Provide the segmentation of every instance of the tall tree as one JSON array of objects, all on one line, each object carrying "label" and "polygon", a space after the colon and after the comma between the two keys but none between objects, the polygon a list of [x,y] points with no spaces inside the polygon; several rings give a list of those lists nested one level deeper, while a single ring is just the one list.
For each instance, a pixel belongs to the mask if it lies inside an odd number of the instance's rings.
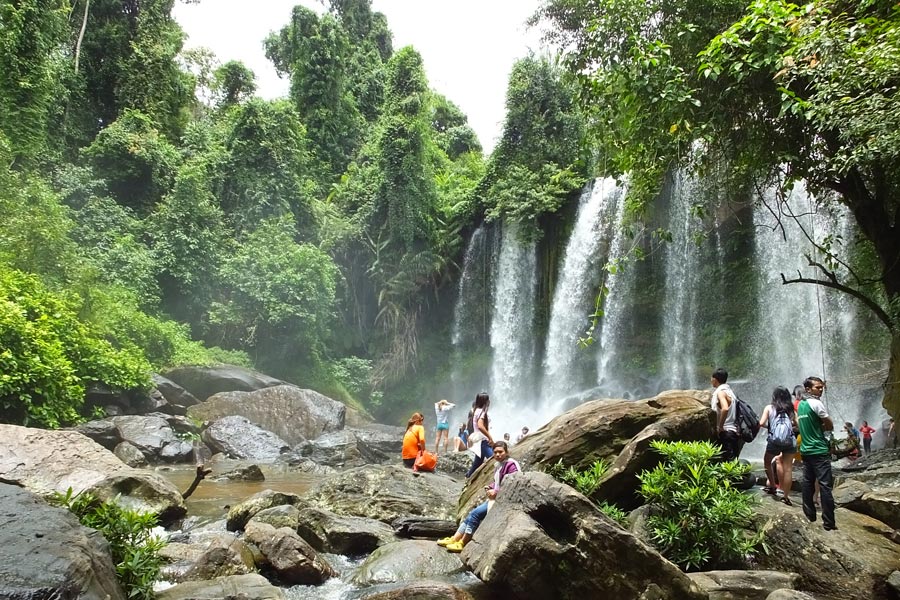
[{"label": "tall tree", "polygon": [[[849,208],[878,259],[874,281],[853,269],[834,245],[817,240],[826,261],[813,261],[819,277],[786,279],[786,283],[813,283],[844,291],[872,310],[892,336],[884,404],[891,416],[900,417],[900,237],[896,228],[900,211],[900,147],[897,84],[900,79],[900,7],[889,1],[816,0],[803,6],[779,0],[755,0],[748,6],[738,0],[551,0],[540,14],[554,26],[556,38],[568,47],[567,64],[580,77],[582,97],[592,110],[596,139],[615,170],[631,172],[630,201],[638,215],[654,196],[667,169],[677,164],[702,168],[725,160],[732,175],[780,184],[785,191],[802,179],[821,203],[840,202]],[[775,214],[797,214],[785,193]]]}]

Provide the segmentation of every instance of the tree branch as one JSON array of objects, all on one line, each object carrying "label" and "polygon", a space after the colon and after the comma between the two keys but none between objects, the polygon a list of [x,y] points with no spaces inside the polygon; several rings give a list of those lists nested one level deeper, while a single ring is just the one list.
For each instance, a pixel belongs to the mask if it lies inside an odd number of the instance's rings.
[{"label": "tree branch", "polygon": [[81,47],[86,29],[89,11],[90,0],[85,0],[85,5],[83,19],[76,45],[74,60],[74,70],[77,74],[79,67],[79,63]]},{"label": "tree branch", "polygon": [[840,283],[834,273],[828,270],[822,265],[814,261],[807,255],[808,264],[819,269],[826,275],[827,279],[804,278],[798,270],[798,278],[788,279],[782,272],[781,275],[783,285],[798,283],[802,283],[813,284],[837,290],[847,294],[859,300],[875,314],[878,318],[888,329],[893,334],[895,331],[895,327],[889,315],[873,300],[858,290]]}]

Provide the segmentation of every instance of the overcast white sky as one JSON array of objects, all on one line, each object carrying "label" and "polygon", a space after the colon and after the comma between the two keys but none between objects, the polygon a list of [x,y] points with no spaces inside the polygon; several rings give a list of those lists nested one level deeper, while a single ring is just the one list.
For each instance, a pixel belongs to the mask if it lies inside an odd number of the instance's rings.
[{"label": "overcast white sky", "polygon": [[[539,32],[527,30],[524,23],[540,4],[539,0],[373,0],[373,10],[384,13],[394,37],[395,49],[411,44],[421,53],[431,86],[457,104],[467,114],[487,153],[491,150],[500,134],[503,121],[506,85],[512,64],[531,50],[540,51]],[[264,56],[262,42],[269,32],[277,30],[287,23],[293,6],[300,3],[321,12],[322,3],[309,0],[201,0],[199,4],[175,3],[174,15],[189,36],[186,48],[201,46],[209,47],[221,62],[240,60],[255,72],[261,97],[272,98],[286,95],[289,82],[278,78],[271,64]]]}]

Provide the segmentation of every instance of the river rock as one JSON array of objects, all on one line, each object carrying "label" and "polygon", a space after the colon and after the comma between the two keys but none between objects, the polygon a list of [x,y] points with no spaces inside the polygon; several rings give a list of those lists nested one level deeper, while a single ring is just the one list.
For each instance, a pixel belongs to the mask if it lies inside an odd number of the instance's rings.
[{"label": "river rock", "polygon": [[257,464],[249,464],[251,465],[242,466],[209,478],[212,481],[220,482],[225,481],[239,481],[260,482],[265,481],[265,475]]},{"label": "river rock", "polygon": [[240,503],[230,508],[226,520],[226,527],[228,531],[238,531],[243,529],[252,517],[261,511],[273,507],[285,505],[297,505],[302,502],[300,496],[267,489],[252,496]]},{"label": "river rock", "polygon": [[798,590],[786,589],[778,589],[770,593],[766,598],[766,600],[817,600],[817,598],[807,593]]},{"label": "river rock", "polygon": [[892,597],[888,589],[887,579],[900,563],[900,546],[889,539],[894,530],[883,523],[865,515],[841,508],[836,510],[836,521],[839,529],[835,531],[824,531],[820,520],[814,523],[808,522],[799,507],[789,507],[777,502],[763,502],[757,509],[757,520],[765,534],[769,552],[758,554],[757,561],[760,568],[780,570],[787,566],[800,576],[799,589],[811,593],[819,598],[840,600],[887,599]]},{"label": "river rock", "polygon": [[245,417],[258,426],[274,433],[292,445],[318,437],[324,433],[344,429],[345,406],[315,391],[303,389],[290,385],[279,385],[251,392],[221,392],[209,398],[204,403],[191,407],[188,411],[188,417],[209,421],[232,415],[239,415]]},{"label": "river rock", "polygon": [[139,449],[129,442],[122,442],[117,445],[113,451],[116,456],[124,463],[129,466],[136,468],[146,466],[148,462],[145,456]]},{"label": "river rock", "polygon": [[457,525],[455,521],[436,519],[430,519],[419,517],[403,517],[395,520],[390,524],[395,534],[400,537],[409,538],[417,538],[421,537],[434,539],[451,536],[457,531]]},{"label": "river rock", "polygon": [[654,549],[611,521],[586,498],[571,488],[540,472],[525,472],[509,476],[505,481],[498,499],[461,555],[464,563],[483,581],[528,599],[621,598],[654,598],[658,600],[706,599],[707,595],[673,564],[666,560]]},{"label": "river rock", "polygon": [[473,461],[474,457],[472,453],[467,451],[459,452],[452,451],[440,454],[438,458],[437,471],[461,478],[463,478],[468,471]]},{"label": "river rock", "polygon": [[112,450],[122,441],[119,431],[114,422],[110,419],[103,419],[99,420],[93,420],[80,424],[73,429],[93,440],[105,448]]},{"label": "river rock", "polygon": [[131,509],[157,513],[161,523],[167,524],[182,517],[186,511],[180,492],[167,480],[155,474],[137,470],[127,466],[111,452],[76,431],[52,431],[0,424],[0,479],[18,484],[42,496],[55,492],[65,493],[70,486],[75,494],[88,491],[102,500],[117,499],[120,504]]},{"label": "river rock", "polygon": [[294,531],[286,527],[277,529],[265,523],[250,522],[245,529],[245,539],[258,547],[264,559],[259,566],[261,571],[270,573],[281,583],[287,585],[318,585],[337,574],[328,563],[319,557],[315,550]]},{"label": "river rock", "polygon": [[157,417],[134,415],[128,415],[111,418],[118,430],[120,438],[136,447],[147,457],[154,457],[168,443],[176,441],[174,432],[165,419]]},{"label": "river rock", "polygon": [[[640,505],[637,475],[644,470],[650,470],[660,462],[661,456],[649,446],[653,440],[712,440],[714,431],[714,414],[709,407],[710,392],[693,390],[675,391],[664,392],[652,398],[637,401],[621,400],[594,400],[586,402],[558,416],[511,448],[510,455],[521,462],[525,470],[545,470],[559,461],[580,470],[587,469],[596,459],[604,460],[611,466],[591,497],[597,501],[607,501],[627,510]],[[474,505],[492,476],[493,462],[489,461],[470,480],[460,499],[459,517],[464,516]]]},{"label": "river rock", "polygon": [[698,586],[709,594],[709,600],[766,600],[773,591],[784,589],[793,590],[799,581],[799,576],[794,573],[785,573],[777,571],[711,571],[687,574]]},{"label": "river rock", "polygon": [[328,477],[305,495],[304,499],[309,505],[329,510],[339,515],[367,517],[388,523],[399,517],[414,515],[440,519],[453,519],[456,500],[461,486],[459,482],[438,473],[414,474],[411,470],[399,465],[368,465],[337,473]]},{"label": "river rock", "polygon": [[196,397],[181,386],[170,379],[158,374],[152,374],[151,378],[154,385],[166,402],[159,410],[166,413],[177,415],[185,415],[188,408],[200,402]]},{"label": "river rock", "polygon": [[369,585],[402,581],[412,581],[450,575],[464,571],[465,569],[458,555],[449,552],[432,541],[407,540],[390,543],[378,548],[356,569],[351,578],[351,582],[360,585]]},{"label": "river rock", "polygon": [[178,463],[193,462],[195,457],[195,448],[193,443],[186,440],[177,439],[165,445],[159,452],[159,458],[165,462],[176,462]]},{"label": "river rock", "polygon": [[253,554],[244,541],[237,539],[233,535],[225,534],[220,534],[212,538],[191,566],[181,577],[181,581],[209,580],[218,577],[232,575],[240,575],[255,572],[255,566]]},{"label": "river rock", "polygon": [[0,598],[18,600],[49,598],[95,600],[125,600],[126,595],[117,581],[107,542],[99,532],[82,526],[68,510],[49,506],[30,492],[16,486],[0,483]]},{"label": "river rock", "polygon": [[[297,530],[300,518],[300,511],[296,506],[289,504],[276,506],[258,511],[248,522],[256,522],[265,523],[276,528],[287,527],[293,530]],[[301,536],[308,540],[305,536]]]},{"label": "river rock", "polygon": [[180,386],[202,402],[206,400],[217,393],[237,391],[249,392],[284,384],[285,382],[247,368],[231,365],[218,365],[214,366],[182,366],[166,372],[162,375]]},{"label": "river rock", "polygon": [[419,581],[405,584],[390,590],[382,591],[363,596],[363,600],[474,600],[473,596],[463,589],[446,583],[435,581]]},{"label": "river rock", "polygon": [[307,458],[318,464],[336,468],[360,466],[369,462],[363,456],[360,450],[357,437],[353,432],[346,430],[340,430],[326,433],[311,441],[302,442],[293,448],[292,452],[301,457]]},{"label": "river rock", "polygon": [[371,463],[393,461],[401,454],[403,437],[406,428],[381,424],[372,423],[361,427],[348,428],[357,437],[361,453]]},{"label": "river rock", "polygon": [[182,583],[157,593],[156,600],[221,600],[225,599],[236,600],[284,600],[284,596],[281,590],[273,585],[265,578],[258,574],[247,574],[222,577],[209,581],[195,581]]},{"label": "river rock", "polygon": [[282,452],[289,450],[289,444],[272,432],[261,428],[242,416],[227,416],[214,421],[203,431],[202,438],[213,452],[221,452],[232,458],[271,462],[278,458]]},{"label": "river rock", "polygon": [[323,509],[306,507],[299,510],[297,529],[298,534],[318,551],[344,555],[360,555],[370,553],[378,547],[395,541],[393,528],[379,521],[362,517],[340,516]]},{"label": "river rock", "polygon": [[846,480],[834,490],[835,500],[838,505],[846,508],[872,517],[895,529],[900,529],[900,488],[882,488],[872,489],[865,483],[854,480]]}]

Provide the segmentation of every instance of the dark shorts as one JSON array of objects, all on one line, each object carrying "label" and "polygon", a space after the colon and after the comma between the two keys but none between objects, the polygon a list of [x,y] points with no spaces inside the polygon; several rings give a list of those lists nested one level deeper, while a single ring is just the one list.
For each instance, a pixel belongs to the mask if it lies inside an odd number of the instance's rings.
[{"label": "dark shorts", "polygon": [[771,443],[767,443],[765,452],[768,454],[775,455],[783,453],[790,454],[796,453],[796,446],[792,445],[788,446],[782,446],[775,444]]},{"label": "dark shorts", "polygon": [[402,459],[403,461],[404,466],[408,468],[413,468],[415,464],[416,459],[414,458],[410,458],[408,459]]}]

